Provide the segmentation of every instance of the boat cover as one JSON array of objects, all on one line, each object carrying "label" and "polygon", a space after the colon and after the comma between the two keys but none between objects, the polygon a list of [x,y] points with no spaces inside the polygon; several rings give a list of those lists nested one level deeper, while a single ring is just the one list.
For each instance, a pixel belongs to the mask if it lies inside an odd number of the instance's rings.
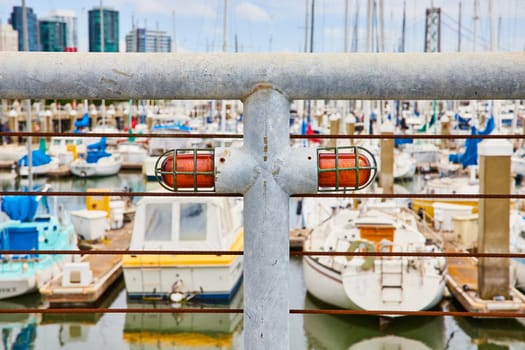
[{"label": "boat cover", "polygon": [[[51,162],[51,157],[41,150],[37,149],[32,151],[32,166],[38,166],[47,164]],[[19,159],[18,164],[21,166],[28,166],[28,158],[27,154],[21,158]]]},{"label": "boat cover", "polygon": [[[468,138],[465,143],[465,152],[462,154],[449,154],[449,161],[456,164],[461,163],[465,167],[478,164],[478,153],[477,149],[478,143],[482,141],[482,138]],[[491,117],[487,120],[486,125],[484,130],[476,131],[476,127],[472,126],[471,129],[471,135],[488,135],[494,130],[495,126],[494,118],[491,114]]]},{"label": "boat cover", "polygon": [[2,211],[8,215],[10,219],[15,220],[19,220],[24,222],[31,221],[34,217],[36,213],[38,207],[38,203],[35,196],[3,196],[1,206]]}]

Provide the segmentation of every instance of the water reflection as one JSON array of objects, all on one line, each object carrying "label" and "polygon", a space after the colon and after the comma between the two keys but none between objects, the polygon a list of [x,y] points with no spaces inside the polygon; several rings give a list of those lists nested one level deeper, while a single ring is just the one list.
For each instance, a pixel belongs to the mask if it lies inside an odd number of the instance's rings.
[{"label": "water reflection", "polygon": [[[196,349],[238,349],[241,344],[240,334],[242,327],[242,314],[234,313],[201,314],[197,313],[127,313],[125,319],[123,338],[129,345],[129,349],[185,349],[189,348]],[[157,302],[140,302],[128,300],[128,308],[150,308],[167,309],[177,307],[165,301]],[[236,294],[230,305],[184,305],[184,307],[206,308],[217,307],[242,308],[242,288]]]},{"label": "water reflection", "polygon": [[[470,343],[474,349],[525,349],[525,324],[524,319],[504,318],[495,319],[487,318],[453,317],[453,322],[464,334],[468,338]],[[451,311],[462,311],[462,306],[453,300],[450,300],[444,303],[444,308]],[[453,342],[455,337],[451,337],[451,347],[456,344]]]},{"label": "water reflection", "polygon": [[[388,321],[375,316],[347,315],[308,315],[304,316],[304,330],[308,345],[308,349],[316,350],[327,349],[418,349],[443,349],[445,336],[444,320],[440,317],[405,317],[393,319]],[[306,293],[304,309],[312,309],[325,308],[328,307]]]},{"label": "water reflection", "polygon": [[[41,315],[37,313],[22,314],[18,313],[10,313],[0,315],[1,341],[3,349],[28,349],[33,347],[37,334],[37,327],[40,322]],[[34,308],[38,308],[42,306],[39,298],[37,294],[33,294],[4,300],[0,300],[0,309],[13,309],[14,312],[17,309]]]}]

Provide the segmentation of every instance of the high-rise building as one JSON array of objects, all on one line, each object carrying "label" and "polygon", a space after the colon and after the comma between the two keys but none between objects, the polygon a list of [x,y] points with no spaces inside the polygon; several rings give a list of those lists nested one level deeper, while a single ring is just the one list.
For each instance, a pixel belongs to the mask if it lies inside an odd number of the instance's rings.
[{"label": "high-rise building", "polygon": [[[88,12],[89,34],[89,52],[119,52],[119,12],[107,7],[101,8],[94,8]],[[101,13],[102,15],[103,21],[101,21]],[[103,27],[103,31],[101,31],[101,27]]]},{"label": "high-rise building", "polygon": [[51,19],[57,21],[64,22],[66,25],[66,46],[65,51],[78,51],[78,19],[74,11],[62,10],[53,10],[48,13],[47,19]]},{"label": "high-rise building", "polygon": [[126,36],[126,52],[171,52],[171,38],[166,32],[162,31],[158,31],[150,30],[143,28],[135,28],[129,32]]},{"label": "high-rise building", "polygon": [[40,21],[39,22],[40,36],[40,40],[42,51],[58,52],[62,52],[66,51],[67,43],[67,34],[66,23],[64,22],[52,19],[45,19]]},{"label": "high-rise building", "polygon": [[[27,36],[28,44],[27,51],[39,51],[40,49],[39,41],[38,24],[37,16],[36,15],[31,7],[26,7]],[[22,6],[14,6],[10,17],[9,22],[12,26],[18,33],[18,51],[24,51],[23,23],[22,16]]]},{"label": "high-rise building", "polygon": [[8,24],[0,24],[0,51],[18,51],[18,31],[14,30],[12,26]]}]

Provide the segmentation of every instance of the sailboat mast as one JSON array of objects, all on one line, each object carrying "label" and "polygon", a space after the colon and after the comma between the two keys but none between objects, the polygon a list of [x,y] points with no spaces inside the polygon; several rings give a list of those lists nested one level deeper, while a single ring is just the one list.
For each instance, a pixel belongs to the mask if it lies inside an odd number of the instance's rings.
[{"label": "sailboat mast", "polygon": [[402,33],[401,42],[399,50],[399,52],[405,52],[405,45],[406,27],[406,3],[404,0],[403,5],[403,9],[402,28]]},{"label": "sailboat mast", "polygon": [[457,51],[460,52],[461,52],[461,44],[462,26],[462,4],[460,0],[459,4],[458,17],[458,44]]},{"label": "sailboat mast", "polygon": [[348,1],[350,0],[345,0],[344,17],[344,51],[345,53],[348,52],[348,29],[349,31],[348,24]]},{"label": "sailboat mast", "polygon": [[[27,144],[28,178],[28,190],[31,191],[33,190],[32,180],[32,137],[28,135],[27,140]],[[22,0],[22,16],[23,38],[23,51],[29,51],[28,44],[27,16],[27,12],[25,0]],[[27,115],[26,118],[26,131],[32,131],[31,122],[31,103],[28,98],[25,102],[25,107]]]}]

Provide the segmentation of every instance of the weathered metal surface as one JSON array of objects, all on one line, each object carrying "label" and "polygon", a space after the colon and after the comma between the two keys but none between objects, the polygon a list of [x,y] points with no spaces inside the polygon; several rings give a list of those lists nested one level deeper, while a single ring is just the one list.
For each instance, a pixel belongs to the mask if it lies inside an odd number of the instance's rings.
[{"label": "weathered metal surface", "polygon": [[258,174],[253,183],[244,195],[244,327],[244,349],[289,349],[289,287],[288,283],[289,255],[289,195],[275,180],[273,172],[275,163],[289,147],[288,118],[290,104],[287,98],[276,90],[264,88],[256,91],[245,100],[244,150],[252,157]]},{"label": "weathered metal surface", "polygon": [[281,91],[291,99],[518,99],[525,98],[525,52],[497,53],[343,53],[338,54],[272,53],[163,54],[157,53],[79,53],[1,52],[0,57],[0,98],[94,98],[117,99],[140,98],[165,99],[241,99],[249,95],[256,85],[267,84]]}]

